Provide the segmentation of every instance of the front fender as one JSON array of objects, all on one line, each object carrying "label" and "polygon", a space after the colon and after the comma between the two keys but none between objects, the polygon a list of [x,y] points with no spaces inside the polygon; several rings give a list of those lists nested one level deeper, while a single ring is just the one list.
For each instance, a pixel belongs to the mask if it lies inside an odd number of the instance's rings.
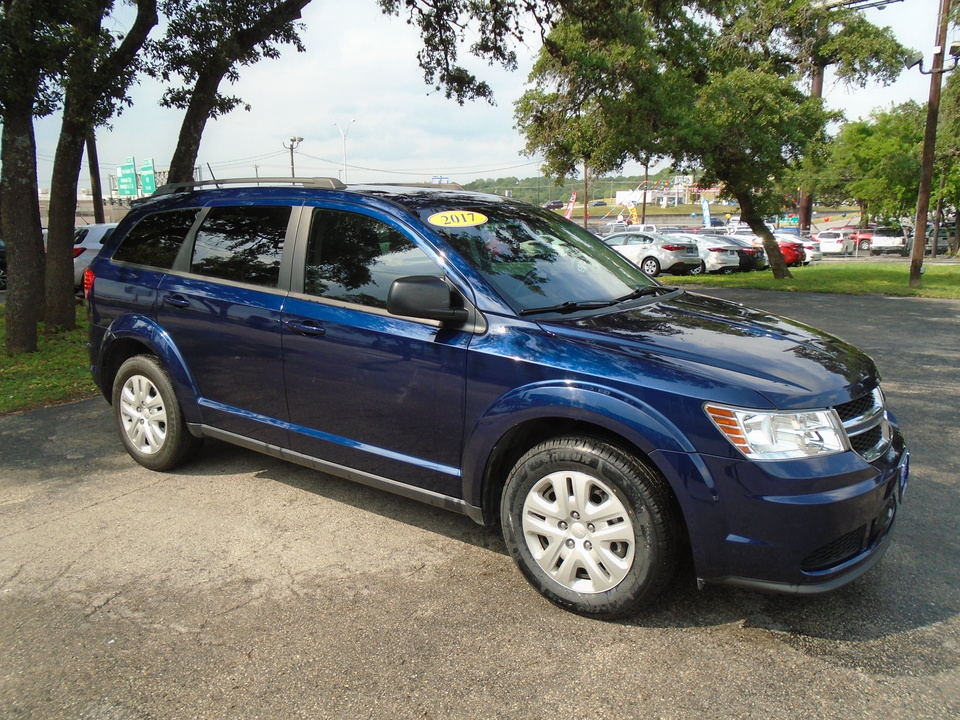
[{"label": "front fender", "polygon": [[201,423],[198,401],[199,394],[196,382],[188,370],[182,355],[170,336],[151,318],[138,314],[124,314],[113,321],[102,336],[98,353],[98,366],[95,372],[99,385],[109,401],[113,379],[118,368],[128,357],[139,353],[132,350],[133,343],[142,346],[144,350],[156,356],[170,376],[185,419],[189,423]]},{"label": "front fender", "polygon": [[501,439],[519,425],[559,419],[582,422],[603,428],[637,447],[649,457],[657,450],[684,453],[694,453],[694,447],[676,425],[656,409],[632,396],[612,388],[596,384],[565,380],[537,383],[515,389],[500,398],[486,410],[466,439],[462,477],[464,498],[472,505],[482,505],[483,487],[490,459],[496,455],[495,448]]}]

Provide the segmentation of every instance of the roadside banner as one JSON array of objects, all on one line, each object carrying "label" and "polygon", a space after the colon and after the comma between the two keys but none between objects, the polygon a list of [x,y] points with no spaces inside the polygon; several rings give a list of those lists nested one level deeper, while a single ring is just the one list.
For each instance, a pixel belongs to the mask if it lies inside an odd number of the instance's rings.
[{"label": "roadside banner", "polygon": [[711,227],[711,222],[710,207],[709,202],[706,198],[702,198],[702,202],[703,226],[707,228]]},{"label": "roadside banner", "polygon": [[576,191],[573,191],[570,199],[567,206],[564,216],[568,220],[572,218],[573,211],[577,195]]}]

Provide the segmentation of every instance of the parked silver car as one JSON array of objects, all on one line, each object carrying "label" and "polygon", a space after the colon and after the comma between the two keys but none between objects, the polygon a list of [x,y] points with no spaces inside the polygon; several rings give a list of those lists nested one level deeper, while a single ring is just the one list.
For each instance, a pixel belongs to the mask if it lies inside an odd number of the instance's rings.
[{"label": "parked silver car", "polygon": [[104,242],[109,236],[118,223],[105,223],[101,224],[93,224],[77,227],[74,234],[74,288],[81,288],[83,273],[99,252]]},{"label": "parked silver car", "polygon": [[846,255],[853,254],[855,247],[850,230],[838,229],[833,230],[824,230],[816,235],[816,238],[819,242],[822,255]]},{"label": "parked silver car", "polygon": [[717,273],[722,272],[726,273],[740,271],[740,259],[737,246],[731,244],[726,240],[718,236],[702,235],[683,235],[670,235],[671,238],[683,237],[691,240],[697,244],[701,263],[700,267],[692,273],[704,272]]},{"label": "parked silver car", "polygon": [[665,236],[654,233],[620,232],[605,237],[603,242],[640,267],[647,276],[656,277],[662,272],[674,274],[685,274],[696,271],[700,268],[700,255],[697,243],[676,235]]}]

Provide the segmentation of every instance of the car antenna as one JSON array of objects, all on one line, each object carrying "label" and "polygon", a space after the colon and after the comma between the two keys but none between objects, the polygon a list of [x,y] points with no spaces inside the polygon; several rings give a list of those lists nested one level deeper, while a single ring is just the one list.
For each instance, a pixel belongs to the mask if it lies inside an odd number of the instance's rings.
[{"label": "car antenna", "polygon": [[217,180],[214,173],[213,172],[211,167],[207,161],[206,165],[210,174],[211,178],[213,179],[216,184],[216,186],[218,189],[222,186],[220,184]]}]

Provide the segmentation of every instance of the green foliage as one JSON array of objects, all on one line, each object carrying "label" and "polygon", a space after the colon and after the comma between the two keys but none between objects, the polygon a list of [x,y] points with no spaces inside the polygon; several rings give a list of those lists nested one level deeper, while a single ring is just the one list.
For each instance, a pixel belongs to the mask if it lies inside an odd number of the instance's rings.
[{"label": "green foliage", "polygon": [[846,123],[835,138],[827,145],[828,153],[814,179],[813,188],[817,194],[832,198],[852,198],[871,216],[881,219],[896,219],[910,214],[915,206],[918,191],[925,117],[925,109],[912,101],[887,110],[873,113],[869,120]]},{"label": "green foliage", "polygon": [[[163,94],[161,106],[186,109],[192,100],[198,82],[215,67],[217,80],[224,76],[231,84],[239,80],[238,66],[250,66],[265,58],[276,59],[280,54],[280,45],[289,44],[301,52],[306,50],[298,34],[303,24],[285,21],[271,25],[273,15],[280,13],[288,3],[281,0],[264,0],[254,3],[242,0],[161,0],[160,8],[168,20],[164,37],[153,45],[151,74],[165,82],[172,83]],[[239,97],[217,93],[207,116],[214,118],[227,113],[244,103]],[[293,3],[297,13],[309,0]],[[268,27],[261,40],[257,27]],[[251,42],[247,35],[256,35],[256,42]]]},{"label": "green foliage", "polygon": [[461,104],[469,100],[480,99],[492,100],[492,88],[458,63],[459,49],[469,34],[473,41],[469,48],[469,53],[511,70],[516,68],[516,55],[512,45],[522,43],[526,33],[531,31],[524,27],[529,16],[542,27],[550,23],[556,7],[563,3],[555,0],[377,0],[384,14],[400,16],[405,13],[407,23],[418,28],[424,45],[416,57],[424,73],[425,82]]}]

